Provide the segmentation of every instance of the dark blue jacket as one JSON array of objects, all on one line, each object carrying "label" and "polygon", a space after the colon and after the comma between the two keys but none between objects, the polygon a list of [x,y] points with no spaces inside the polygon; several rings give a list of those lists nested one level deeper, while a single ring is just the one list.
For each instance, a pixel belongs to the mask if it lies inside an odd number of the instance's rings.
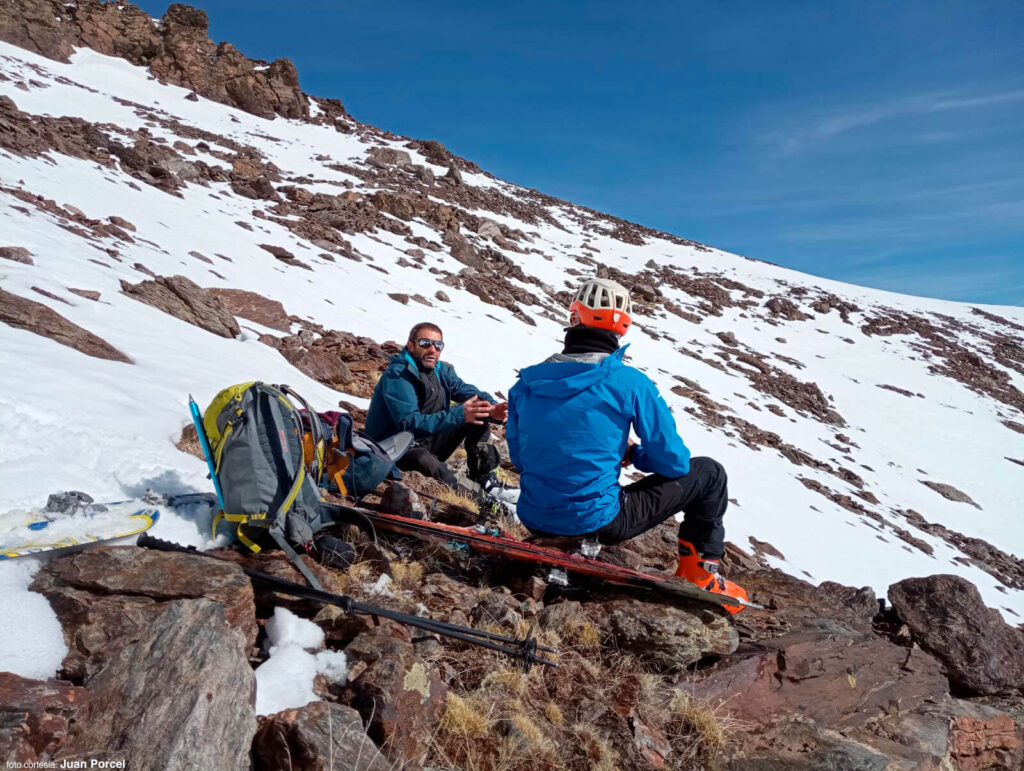
[{"label": "dark blue jacket", "polygon": [[486,401],[495,402],[494,397],[461,380],[449,363],[440,360],[435,366],[439,382],[444,392],[445,404],[460,402],[437,413],[423,414],[420,410],[425,391],[414,360],[405,351],[391,357],[388,366],[375,387],[366,417],[365,432],[372,439],[380,441],[401,431],[411,431],[417,439],[458,427],[464,423],[464,410],[461,403],[475,395]]},{"label": "dark blue jacket", "polygon": [[634,449],[633,464],[640,470],[673,478],[688,474],[690,453],[676,431],[675,420],[653,382],[643,373],[622,363],[625,346],[595,363],[567,360],[550,361],[523,369],[509,396],[509,413],[506,434],[511,460],[521,473],[521,493],[517,507],[518,518],[531,529],[563,535],[576,535],[596,531],[616,517],[620,504],[620,463],[625,453],[631,424],[642,442]]}]

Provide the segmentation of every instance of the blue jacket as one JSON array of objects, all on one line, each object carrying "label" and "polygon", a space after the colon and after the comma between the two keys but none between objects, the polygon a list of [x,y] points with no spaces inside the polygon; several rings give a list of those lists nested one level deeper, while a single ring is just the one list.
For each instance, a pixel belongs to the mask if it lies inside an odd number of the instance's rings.
[{"label": "blue jacket", "polygon": [[620,507],[620,462],[625,454],[631,423],[642,443],[634,449],[633,464],[640,470],[673,478],[688,474],[690,453],[676,431],[675,420],[653,382],[642,372],[623,363],[624,346],[595,364],[572,360],[552,360],[523,369],[509,396],[509,413],[506,434],[511,460],[521,472],[521,493],[516,510],[521,521],[531,529],[562,535],[576,535],[595,531],[614,519]]},{"label": "blue jacket", "polygon": [[464,423],[464,410],[461,403],[475,395],[494,403],[494,397],[461,380],[449,363],[440,361],[434,366],[444,393],[445,403],[450,405],[452,401],[460,403],[434,414],[423,414],[420,410],[425,391],[414,360],[405,351],[391,357],[388,366],[375,387],[366,417],[365,432],[372,439],[380,441],[401,431],[410,431],[418,439],[458,427]]}]

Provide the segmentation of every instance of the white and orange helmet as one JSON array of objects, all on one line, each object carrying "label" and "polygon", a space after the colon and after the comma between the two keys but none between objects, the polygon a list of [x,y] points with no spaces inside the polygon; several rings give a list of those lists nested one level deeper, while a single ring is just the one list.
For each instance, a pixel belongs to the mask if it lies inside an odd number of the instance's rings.
[{"label": "white and orange helmet", "polygon": [[625,334],[631,323],[631,304],[628,290],[617,282],[607,279],[593,278],[585,281],[578,290],[569,308],[570,314],[570,324],[574,326],[580,324],[591,327],[613,331],[621,336]]}]

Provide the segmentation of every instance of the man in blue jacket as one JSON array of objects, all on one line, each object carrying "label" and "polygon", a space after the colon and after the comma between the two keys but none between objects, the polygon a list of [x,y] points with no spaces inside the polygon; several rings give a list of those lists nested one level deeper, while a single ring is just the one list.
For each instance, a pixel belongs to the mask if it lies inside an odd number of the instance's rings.
[{"label": "man in blue jacket", "polygon": [[[641,534],[681,511],[684,517],[679,529],[679,565],[675,575],[711,591],[747,600],[745,590],[719,576],[719,562],[724,553],[723,515],[728,504],[727,479],[723,466],[709,458],[693,458],[676,431],[675,420],[653,382],[643,373],[622,363],[626,347],[619,348],[619,339],[630,327],[628,291],[616,282],[593,278],[583,284],[570,308],[571,319],[562,353],[521,371],[517,384],[510,391],[506,437],[512,461],[521,474],[517,514],[524,525],[539,535],[590,536],[605,544],[616,544]],[[623,488],[619,484],[620,468],[633,465],[651,475]],[[642,441],[638,444],[630,438],[631,426]],[[725,606],[736,613],[742,606]]]},{"label": "man in blue jacket", "polygon": [[367,414],[365,431],[368,436],[379,441],[400,431],[411,431],[416,441],[398,462],[399,469],[414,471],[438,479],[459,492],[469,494],[445,462],[460,445],[465,445],[470,480],[480,485],[485,492],[498,491],[503,487],[494,474],[499,462],[498,450],[489,443],[490,435],[487,421],[505,422],[508,405],[460,379],[451,365],[439,359],[444,346],[441,327],[425,321],[413,327],[403,352],[391,358],[388,366],[375,387]]}]

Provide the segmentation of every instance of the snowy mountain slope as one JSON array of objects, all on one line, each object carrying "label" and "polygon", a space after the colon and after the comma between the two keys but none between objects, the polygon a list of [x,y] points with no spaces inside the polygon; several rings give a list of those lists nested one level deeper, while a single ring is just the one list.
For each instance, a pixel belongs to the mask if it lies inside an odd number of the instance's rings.
[{"label": "snowy mountain slope", "polygon": [[[915,298],[840,284],[665,236],[502,182],[454,158],[462,183],[440,181],[449,168],[433,149],[313,107],[313,121],[262,118],[158,82],[143,68],[83,48],[66,64],[0,43],[0,92],[16,104],[4,127],[27,122],[38,128],[37,144],[0,150],[0,239],[30,251],[32,264],[0,260],[0,289],[45,305],[124,353],[132,364],[92,357],[23,329],[0,325],[4,367],[0,376],[0,510],[40,504],[53,489],[85,489],[98,498],[118,498],[150,487],[171,492],[208,489],[203,465],[174,447],[187,418],[188,393],[204,404],[224,385],[251,379],[287,382],[324,410],[355,399],[304,375],[258,336],[286,334],[239,317],[240,338],[220,337],[129,297],[120,290],[154,276],[184,276],[203,287],[243,289],[282,303],[297,333],[306,321],[382,341],[403,339],[412,323],[434,319],[446,330],[446,356],[468,381],[507,393],[519,368],[548,356],[560,343],[566,292],[601,266],[632,286],[639,303],[628,356],[658,383],[693,454],[714,456],[728,468],[734,505],[727,514],[727,539],[750,552],[760,541],[762,559],[794,575],[876,589],[909,575],[956,572],[977,584],[987,602],[1015,623],[1024,612],[1024,569],[1013,555],[1024,553],[1024,413],[1024,311]],[[156,534],[203,544],[206,536],[174,521],[158,525]],[[95,130],[120,145],[113,154],[81,139]],[[948,499],[921,482],[953,486],[976,504]],[[246,176],[262,181],[262,199],[238,193]],[[412,165],[390,162],[380,147],[409,154]],[[315,209],[328,198],[338,206],[330,218]],[[288,250],[282,261],[260,245]],[[109,227],[113,216],[135,228]],[[68,290],[99,292],[97,301]]]}]

